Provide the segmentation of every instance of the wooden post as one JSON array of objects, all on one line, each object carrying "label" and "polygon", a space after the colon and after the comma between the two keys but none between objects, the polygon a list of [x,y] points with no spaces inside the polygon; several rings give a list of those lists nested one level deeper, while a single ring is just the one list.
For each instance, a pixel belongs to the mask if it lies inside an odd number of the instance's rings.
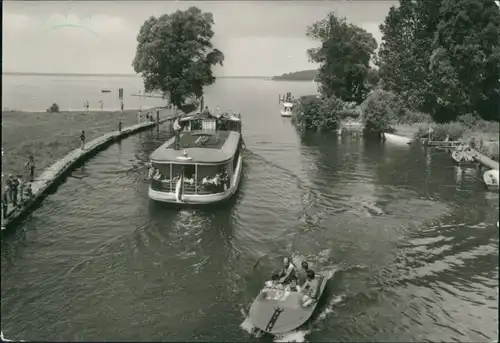
[{"label": "wooden post", "polygon": [[170,163],[170,179],[169,177],[170,183],[169,181],[170,188],[170,192],[172,192],[172,163]]},{"label": "wooden post", "polygon": [[198,178],[197,176],[198,172],[198,164],[195,164],[195,194],[197,194],[198,186],[197,188]]}]

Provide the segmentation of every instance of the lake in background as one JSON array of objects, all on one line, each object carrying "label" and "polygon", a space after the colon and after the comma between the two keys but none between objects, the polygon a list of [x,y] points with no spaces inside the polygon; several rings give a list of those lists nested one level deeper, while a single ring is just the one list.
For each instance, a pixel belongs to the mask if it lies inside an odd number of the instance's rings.
[{"label": "lake in background", "polygon": [[[247,148],[241,190],[229,204],[198,209],[175,209],[148,200],[145,162],[150,154],[173,134],[167,125],[130,137],[104,151],[80,167],[19,226],[16,233],[1,242],[1,327],[7,338],[30,340],[89,340],[268,341],[273,338],[250,336],[246,313],[262,285],[279,265],[284,254],[309,261],[315,270],[327,270],[333,275],[310,323],[297,332],[274,340],[347,341],[494,341],[498,334],[498,194],[486,192],[474,169],[457,169],[448,154],[426,150],[419,146],[395,146],[344,136],[298,133],[287,119],[281,118],[277,95],[291,92],[295,97],[315,93],[315,84],[258,80],[220,79],[206,90],[206,105],[242,113],[243,133]],[[62,109],[81,108],[87,99],[94,108],[103,97],[99,89],[113,89],[104,107],[118,107],[117,88],[125,88],[126,107],[154,106],[163,100],[126,97],[143,88],[139,78],[31,77],[3,76],[3,107],[42,111],[56,101]]]}]

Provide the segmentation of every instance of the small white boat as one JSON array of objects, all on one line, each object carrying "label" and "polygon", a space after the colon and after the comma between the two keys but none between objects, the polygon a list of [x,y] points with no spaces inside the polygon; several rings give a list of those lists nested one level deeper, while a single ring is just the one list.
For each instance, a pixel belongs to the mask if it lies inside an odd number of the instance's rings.
[{"label": "small white boat", "polygon": [[488,189],[493,190],[498,190],[499,188],[499,170],[498,170],[492,169],[494,170],[489,170],[484,173],[483,176],[483,180],[485,183]]},{"label": "small white boat", "polygon": [[411,144],[412,140],[412,139],[405,137],[397,135],[387,133],[383,133],[386,140],[387,141],[391,143],[402,145],[406,145]]},{"label": "small white boat", "polygon": [[284,117],[291,117],[292,114],[293,104],[294,103],[286,102],[282,105],[284,105],[284,107],[281,111],[281,116]]}]

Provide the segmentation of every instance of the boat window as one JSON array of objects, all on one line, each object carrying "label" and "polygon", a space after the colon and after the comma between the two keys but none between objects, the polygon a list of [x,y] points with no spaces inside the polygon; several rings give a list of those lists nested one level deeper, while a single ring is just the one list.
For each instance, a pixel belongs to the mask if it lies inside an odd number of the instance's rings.
[{"label": "boat window", "polygon": [[229,188],[230,182],[230,173],[233,172],[229,170],[230,164],[223,165],[198,165],[197,184],[197,194],[210,194],[219,193],[223,192]]},{"label": "boat window", "polygon": [[165,192],[171,192],[170,166],[170,164],[162,163],[153,163],[152,165],[153,169],[153,173],[151,181],[151,186],[153,190]]},{"label": "boat window", "polygon": [[216,129],[216,121],[212,119],[208,119],[210,120],[203,120],[202,123],[202,129],[208,131],[215,131]]},{"label": "boat window", "polygon": [[202,124],[201,120],[193,120],[191,123],[191,130],[202,130]]},{"label": "boat window", "polygon": [[153,167],[155,170],[155,174],[153,175],[158,175],[157,171],[159,172],[159,176],[158,176],[155,178],[158,179],[160,177],[161,180],[168,179],[170,178],[170,164],[168,163],[153,163]]},{"label": "boat window", "polygon": [[173,179],[177,179],[180,178],[183,169],[183,165],[179,164],[172,164],[172,177]]},{"label": "boat window", "polygon": [[195,174],[195,165],[191,164],[184,166],[184,177],[187,178],[194,178]]}]

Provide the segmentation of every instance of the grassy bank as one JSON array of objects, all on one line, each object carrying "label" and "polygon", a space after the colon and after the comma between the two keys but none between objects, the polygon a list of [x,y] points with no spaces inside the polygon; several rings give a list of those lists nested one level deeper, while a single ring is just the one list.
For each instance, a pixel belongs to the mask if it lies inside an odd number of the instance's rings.
[{"label": "grassy bank", "polygon": [[461,141],[469,144],[481,153],[496,161],[499,161],[499,142],[500,126],[498,122],[491,122],[479,120],[474,123],[467,124],[462,122],[452,122],[444,124],[440,124],[424,122],[408,124],[401,123],[393,126],[394,134],[410,138],[420,138],[428,133],[430,126],[433,129],[432,140],[445,140],[448,135],[450,140]]},{"label": "grassy bank", "polygon": [[11,111],[2,113],[2,145],[4,152],[2,161],[4,178],[10,173],[27,175],[24,166],[29,154],[33,153],[37,165],[36,175],[40,174],[44,169],[72,150],[80,146],[80,131],[85,130],[86,140],[89,141],[110,131],[118,129],[118,123],[121,118],[123,127],[129,126],[137,123],[137,111],[130,110],[123,113],[119,112],[102,111],[86,113],[80,112],[62,112],[56,113]]}]

